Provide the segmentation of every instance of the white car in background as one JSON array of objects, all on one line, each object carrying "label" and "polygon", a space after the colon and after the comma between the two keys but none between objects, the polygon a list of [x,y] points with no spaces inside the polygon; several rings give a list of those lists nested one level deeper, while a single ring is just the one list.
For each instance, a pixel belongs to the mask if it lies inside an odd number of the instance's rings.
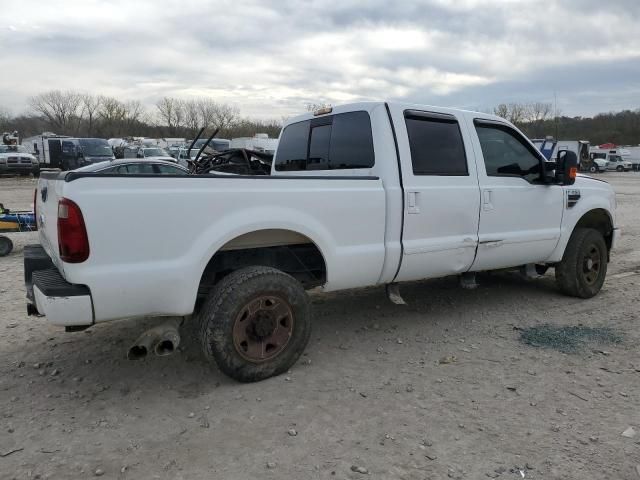
[{"label": "white car in background", "polygon": [[172,162],[176,163],[176,159],[173,158],[167,151],[162,148],[158,147],[143,147],[138,149],[137,158],[143,158],[149,160],[159,160]]}]

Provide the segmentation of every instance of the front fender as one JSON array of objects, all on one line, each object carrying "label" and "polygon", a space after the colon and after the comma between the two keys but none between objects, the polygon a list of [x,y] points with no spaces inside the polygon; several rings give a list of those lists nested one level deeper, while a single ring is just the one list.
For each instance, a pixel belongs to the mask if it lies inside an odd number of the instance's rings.
[{"label": "front fender", "polygon": [[615,226],[614,206],[608,196],[598,195],[589,195],[589,189],[581,188],[581,198],[575,206],[569,208],[567,205],[567,190],[574,190],[570,187],[565,189],[564,202],[564,209],[561,228],[561,235],[554,251],[547,261],[553,263],[561,261],[570,238],[578,222],[589,212],[595,210],[604,210],[609,217],[612,226]]}]

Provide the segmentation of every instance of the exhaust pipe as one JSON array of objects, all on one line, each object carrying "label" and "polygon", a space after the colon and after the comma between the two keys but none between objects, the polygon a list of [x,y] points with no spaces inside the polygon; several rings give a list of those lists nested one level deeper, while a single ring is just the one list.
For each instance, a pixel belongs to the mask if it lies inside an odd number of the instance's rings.
[{"label": "exhaust pipe", "polygon": [[166,356],[175,352],[180,342],[180,337],[179,328],[182,322],[182,318],[173,318],[164,323],[148,330],[143,333],[130,348],[127,354],[128,360],[137,360],[145,358],[149,353],[153,352],[159,356]]}]

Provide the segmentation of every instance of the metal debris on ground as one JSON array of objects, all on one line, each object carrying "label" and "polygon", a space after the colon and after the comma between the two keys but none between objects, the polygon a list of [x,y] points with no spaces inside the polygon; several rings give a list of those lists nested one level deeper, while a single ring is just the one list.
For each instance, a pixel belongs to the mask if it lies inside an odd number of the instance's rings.
[{"label": "metal debris on ground", "polygon": [[622,336],[611,328],[605,327],[600,327],[594,328],[580,325],[576,326],[558,326],[547,324],[521,329],[520,340],[524,343],[536,347],[552,348],[565,353],[575,353],[584,348],[587,344],[592,343],[604,344],[605,343],[618,343],[622,342]]}]

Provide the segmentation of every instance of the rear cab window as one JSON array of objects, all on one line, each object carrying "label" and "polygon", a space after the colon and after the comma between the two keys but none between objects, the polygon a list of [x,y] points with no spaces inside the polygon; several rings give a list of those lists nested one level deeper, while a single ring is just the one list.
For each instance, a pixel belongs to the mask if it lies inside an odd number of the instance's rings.
[{"label": "rear cab window", "polygon": [[366,111],[354,111],[315,118],[288,125],[283,131],[280,138],[275,160],[275,171],[341,170],[354,169],[368,169],[374,167],[375,159],[370,117]]}]

